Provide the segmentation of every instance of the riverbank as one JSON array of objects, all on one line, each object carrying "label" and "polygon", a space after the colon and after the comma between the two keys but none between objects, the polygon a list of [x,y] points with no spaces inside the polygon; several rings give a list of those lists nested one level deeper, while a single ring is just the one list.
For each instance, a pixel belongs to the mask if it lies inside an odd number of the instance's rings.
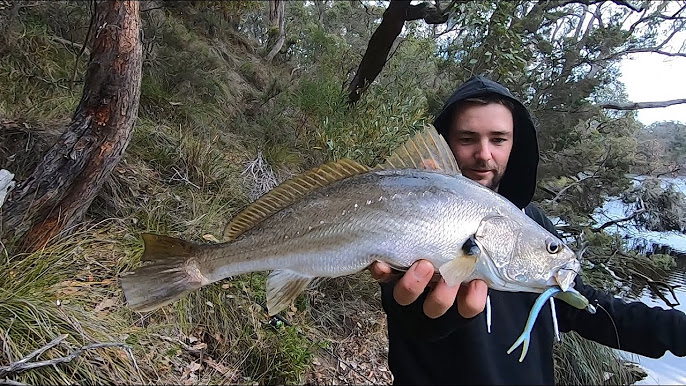
[{"label": "riverbank", "polygon": [[[675,257],[676,267],[666,273],[658,274],[652,279],[664,282],[675,287],[672,294],[665,294],[671,301],[676,300],[679,304],[673,307],[668,306],[663,299],[659,296],[643,281],[639,281],[634,288],[641,288],[634,295],[635,300],[644,302],[650,306],[677,310],[686,313],[686,234],[674,231],[668,232],[662,232],[642,230],[631,224],[610,226],[606,231],[619,233],[626,240],[627,245],[639,252],[649,254],[665,254]],[[649,385],[653,384],[668,385],[681,385],[686,384],[686,358],[678,357],[669,352],[658,359],[622,352],[622,357],[637,363],[648,373],[647,377],[637,383],[639,385]],[[609,221],[626,217],[626,205],[618,198],[612,198],[606,202],[604,206],[596,212],[596,219],[600,221]],[[686,195],[686,175],[675,177],[660,177],[664,184],[672,184],[680,191]]]}]

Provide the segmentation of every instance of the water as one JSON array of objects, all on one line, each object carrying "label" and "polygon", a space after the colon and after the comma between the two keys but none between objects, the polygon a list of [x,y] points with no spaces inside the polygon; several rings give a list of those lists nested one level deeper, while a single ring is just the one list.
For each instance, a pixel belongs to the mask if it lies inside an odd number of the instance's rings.
[{"label": "water", "polygon": [[[686,385],[686,358],[676,356],[668,352],[659,359],[655,359],[633,354],[622,352],[624,357],[640,364],[648,374],[646,378],[636,384],[641,385]],[[686,235],[678,232],[659,232],[640,230],[630,225],[622,228],[618,227],[611,227],[606,230],[610,232],[614,231],[618,232],[631,241],[634,246],[651,250],[655,246],[667,246],[677,253],[686,254]],[[686,257],[679,257],[677,261],[677,267],[669,273],[668,277],[659,279],[674,285],[682,285],[674,290],[676,297],[681,304],[674,308],[686,313]],[[602,211],[597,211],[594,217],[601,223],[614,219],[625,218],[623,203],[618,199],[610,199],[605,204]],[[650,306],[656,306],[666,309],[670,309],[660,298],[655,295],[646,286],[639,296],[641,301]],[[664,183],[671,182],[686,195],[686,177],[678,177],[676,178],[663,178]]]},{"label": "water", "polygon": [[[642,356],[633,355],[629,359],[638,363],[645,369],[648,374],[646,378],[636,384],[641,385],[686,385],[686,357],[678,357],[668,352],[659,359],[655,359]],[[682,285],[674,290],[677,298],[681,304],[674,308],[686,313],[686,259],[680,257],[677,261],[677,268],[671,272],[666,281],[674,285],[680,284]],[[657,306],[665,309],[669,309],[662,300],[657,297],[650,290],[646,289],[641,293],[641,301],[651,306]]]}]

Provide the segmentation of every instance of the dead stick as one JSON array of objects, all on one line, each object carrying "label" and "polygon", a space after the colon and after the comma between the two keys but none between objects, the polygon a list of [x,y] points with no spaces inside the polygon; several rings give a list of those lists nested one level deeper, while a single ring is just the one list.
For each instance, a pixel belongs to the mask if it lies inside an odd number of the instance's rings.
[{"label": "dead stick", "polygon": [[202,354],[202,350],[194,348],[180,340],[179,339],[166,336],[154,333],[151,334],[151,335],[163,340],[167,341],[167,342],[179,344],[182,348],[188,352],[197,356]]},{"label": "dead stick", "polygon": [[[22,365],[35,357],[40,356],[44,352],[51,348],[56,346],[62,341],[68,337],[68,334],[62,334],[54,339],[46,345],[34,351],[26,356],[22,359],[9,366],[11,369],[13,365],[14,366],[18,366]],[[0,368],[1,370],[5,368]],[[12,370],[7,370],[10,371]]]},{"label": "dead stick", "polygon": [[[651,288],[655,294],[663,300],[668,306],[673,307],[680,305],[680,303],[674,291],[675,286],[673,286],[665,282],[653,280],[649,277],[633,269],[630,269],[631,273],[638,276],[643,278]],[[676,303],[673,303],[666,298],[661,292],[657,286],[662,286],[668,289],[672,295]]]},{"label": "dead stick", "polygon": [[7,366],[0,367],[0,376],[3,376],[8,373],[17,373],[41,367],[54,365],[69,362],[75,359],[85,351],[91,349],[107,347],[124,347],[129,353],[130,347],[124,343],[112,342],[91,344],[78,349],[66,356],[43,361],[28,363],[27,362],[31,357],[35,356],[36,352],[41,353],[57,344],[67,336],[60,336],[41,349],[35,351],[25,358]]},{"label": "dead stick", "polygon": [[5,378],[4,379],[0,379],[0,385],[21,386],[30,386],[27,384],[23,383]]}]

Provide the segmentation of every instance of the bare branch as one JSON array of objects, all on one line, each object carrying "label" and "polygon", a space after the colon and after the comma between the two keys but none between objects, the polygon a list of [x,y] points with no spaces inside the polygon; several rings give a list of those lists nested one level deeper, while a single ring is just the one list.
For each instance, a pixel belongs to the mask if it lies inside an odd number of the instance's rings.
[{"label": "bare branch", "polygon": [[90,50],[86,47],[83,45],[63,38],[56,36],[51,36],[50,39],[56,42],[71,46],[84,52],[88,55],[90,55]]},{"label": "bare branch", "polygon": [[682,99],[677,99],[658,102],[625,102],[611,102],[605,103],[600,105],[600,107],[605,109],[620,110],[634,110],[648,108],[657,108],[666,107],[674,105],[686,103],[686,98]]},{"label": "bare branch", "polygon": [[448,13],[443,11],[436,7],[428,3],[419,3],[421,4],[413,5],[409,6],[406,10],[405,17],[405,21],[409,21],[422,19],[428,24],[441,24],[445,23],[448,19]]},{"label": "bare branch", "polygon": [[[640,277],[644,279],[651,288],[654,294],[661,298],[669,307],[674,307],[680,304],[679,300],[673,289],[679,287],[679,285],[673,286],[665,282],[661,281],[656,281],[652,279],[646,275],[637,271],[633,269],[629,268],[631,275],[635,275]],[[658,286],[661,286],[668,289],[672,295],[674,302],[670,301],[667,297],[663,295]]]},{"label": "bare branch", "polygon": [[85,351],[91,349],[107,347],[123,347],[132,358],[130,346],[124,343],[113,342],[89,344],[78,349],[72,352],[66,356],[37,362],[30,362],[30,360],[40,355],[44,352],[57,345],[65,339],[68,335],[64,334],[54,339],[46,345],[34,351],[22,359],[7,366],[0,366],[0,376],[11,373],[17,373],[37,368],[48,366],[53,366],[57,364],[70,362],[78,357]]},{"label": "bare branch", "polygon": [[162,9],[166,7],[163,5],[161,6],[148,8],[142,9],[140,11],[141,13],[146,12],[148,12],[153,10]]},{"label": "bare branch", "polygon": [[5,379],[0,379],[0,385],[20,386],[29,386],[28,384],[22,383],[17,381],[11,380],[7,378],[3,378]]},{"label": "bare branch", "polygon": [[672,15],[670,16],[659,15],[660,18],[666,20],[682,20],[686,19],[686,17],[682,16],[679,16],[680,13],[686,9],[686,5],[683,5],[681,8]]},{"label": "bare branch", "polygon": [[646,211],[645,205],[641,199],[640,202],[640,208],[633,213],[629,216],[624,218],[612,220],[607,222],[603,224],[599,227],[591,229],[594,232],[599,232],[610,226],[618,224],[624,222],[629,221],[633,219],[640,214]]},{"label": "bare branch", "polygon": [[613,3],[618,4],[616,5],[624,6],[630,9],[635,12],[640,12],[644,10],[642,6],[638,8],[634,6],[627,1],[621,0],[613,0]]}]

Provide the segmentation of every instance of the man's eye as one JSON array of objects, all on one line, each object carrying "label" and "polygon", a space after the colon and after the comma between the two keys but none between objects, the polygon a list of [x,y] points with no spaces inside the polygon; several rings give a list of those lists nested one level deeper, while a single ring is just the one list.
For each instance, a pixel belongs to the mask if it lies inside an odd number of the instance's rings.
[{"label": "man's eye", "polygon": [[466,144],[473,143],[474,141],[474,139],[470,137],[462,137],[457,139],[458,143],[462,144]]},{"label": "man's eye", "polygon": [[499,144],[506,142],[508,140],[505,138],[495,138],[491,140],[493,141],[492,142]]}]

